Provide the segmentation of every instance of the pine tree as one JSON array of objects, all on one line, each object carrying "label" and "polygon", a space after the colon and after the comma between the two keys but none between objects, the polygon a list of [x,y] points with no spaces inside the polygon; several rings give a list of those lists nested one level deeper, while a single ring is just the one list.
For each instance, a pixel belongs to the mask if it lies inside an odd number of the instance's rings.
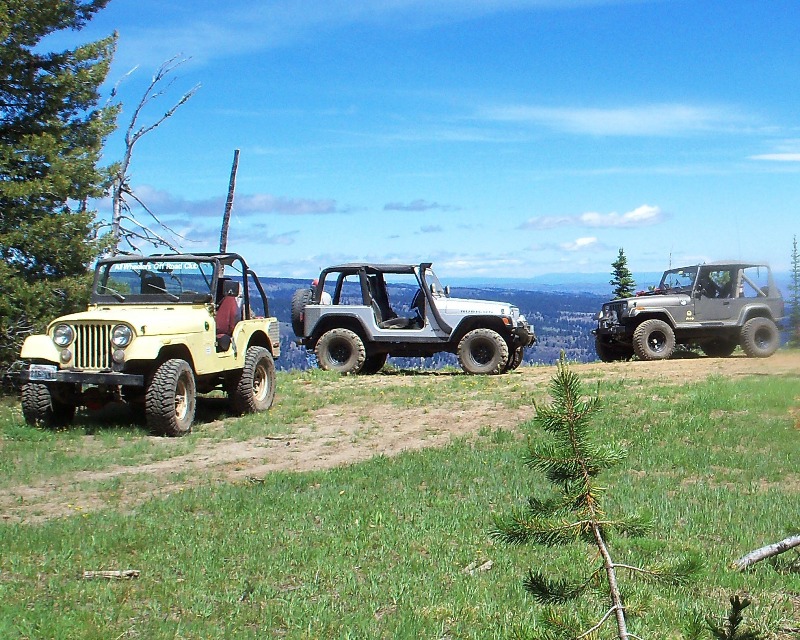
[{"label": "pine tree", "polygon": [[506,518],[498,518],[491,536],[499,541],[516,545],[531,543],[553,547],[581,542],[594,546],[598,552],[598,565],[589,568],[589,575],[581,579],[551,578],[541,570],[530,569],[522,585],[540,604],[556,605],[575,600],[592,591],[606,593],[610,604],[587,633],[575,628],[581,621],[569,622],[565,615],[554,615],[543,621],[545,630],[540,637],[585,637],[597,630],[610,618],[616,621],[618,638],[625,640],[634,636],[628,632],[624,601],[618,581],[618,570],[623,569],[644,577],[676,584],[684,583],[701,565],[691,558],[647,569],[615,563],[608,540],[612,533],[631,536],[643,535],[651,528],[646,519],[636,515],[615,519],[605,513],[602,502],[604,488],[598,481],[599,474],[626,459],[626,450],[621,445],[595,442],[590,427],[591,420],[600,408],[599,397],[584,400],[579,377],[568,368],[563,353],[550,385],[551,405],[537,406],[533,423],[550,435],[550,439],[530,439],[525,463],[531,470],[543,473],[558,492],[551,498],[530,497],[526,506]]},{"label": "pine tree", "polygon": [[44,52],[41,42],[48,34],[65,29],[79,30],[110,0],[9,0],[0,4],[0,284],[0,366],[16,359],[22,340],[52,317],[84,306],[88,296],[88,265],[100,251],[100,242],[95,235],[94,212],[87,210],[87,199],[101,196],[107,188],[110,173],[98,167],[103,140],[115,128],[116,106],[98,107],[99,89],[107,74],[114,50],[116,35],[61,52]]},{"label": "pine tree", "polygon": [[635,289],[635,282],[632,274],[627,266],[627,259],[622,248],[620,248],[617,259],[612,264],[612,278],[609,283],[613,288],[613,298],[625,298],[633,296]]},{"label": "pine tree", "polygon": [[790,294],[789,328],[790,332],[789,345],[796,348],[800,347],[800,254],[798,250],[797,238],[795,234],[793,237],[793,245],[791,257],[791,281],[789,286]]}]

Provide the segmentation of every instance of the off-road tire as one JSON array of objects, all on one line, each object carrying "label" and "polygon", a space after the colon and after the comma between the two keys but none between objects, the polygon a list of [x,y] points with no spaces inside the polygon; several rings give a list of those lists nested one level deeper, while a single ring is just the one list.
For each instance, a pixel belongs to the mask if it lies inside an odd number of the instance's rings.
[{"label": "off-road tire", "polygon": [[459,342],[457,349],[458,360],[461,367],[468,374],[484,374],[495,375],[503,372],[508,362],[509,356],[508,346],[506,342],[496,331],[485,328],[479,328],[468,332]]},{"label": "off-road tire", "polygon": [[739,344],[734,340],[728,340],[720,339],[701,344],[700,347],[704,354],[709,357],[722,358],[729,357]]},{"label": "off-road tire", "polygon": [[601,336],[595,336],[595,350],[598,357],[601,361],[607,363],[619,361],[628,361],[634,354],[633,348],[622,345],[613,345],[607,342]]},{"label": "off-road tire", "polygon": [[145,413],[147,426],[154,433],[170,436],[181,436],[191,432],[196,406],[196,381],[190,365],[185,360],[176,358],[165,361],[159,365],[148,381],[145,399]]},{"label": "off-road tire", "polygon": [[293,331],[297,337],[304,337],[304,317],[305,307],[310,301],[312,297],[312,291],[306,288],[296,290],[292,297],[291,306],[291,319]]},{"label": "off-road tire", "polygon": [[320,369],[335,371],[345,375],[356,374],[361,371],[366,361],[366,350],[363,342],[357,334],[350,330],[342,328],[337,328],[328,331],[322,335],[316,345],[315,352]]},{"label": "off-road tire", "polygon": [[633,346],[634,352],[641,360],[662,360],[667,359],[673,354],[675,347],[675,336],[671,326],[662,320],[652,319],[643,322],[636,328],[633,334]]},{"label": "off-road tire", "polygon": [[780,344],[780,334],[776,325],[771,319],[763,317],[755,317],[747,321],[741,330],[740,339],[740,343],[742,348],[748,357],[754,357],[765,358],[774,354]]},{"label": "off-road tire", "polygon": [[366,375],[372,375],[378,373],[384,366],[388,358],[388,354],[384,353],[377,353],[367,357],[361,369],[360,373]]},{"label": "off-road tire", "polygon": [[30,382],[23,385],[21,391],[21,402],[23,414],[26,423],[32,426],[41,426],[51,428],[63,427],[71,423],[74,417],[76,408],[74,405],[61,402],[54,397],[48,385],[41,383]]},{"label": "off-road tire", "polygon": [[252,346],[247,349],[242,370],[229,381],[229,398],[232,410],[239,415],[264,411],[270,408],[274,400],[276,387],[276,377],[274,361],[272,355],[266,348],[258,346]]},{"label": "off-road tire", "polygon": [[524,347],[516,347],[509,355],[508,360],[504,369],[504,372],[510,372],[517,369],[521,364],[523,360],[524,352]]}]

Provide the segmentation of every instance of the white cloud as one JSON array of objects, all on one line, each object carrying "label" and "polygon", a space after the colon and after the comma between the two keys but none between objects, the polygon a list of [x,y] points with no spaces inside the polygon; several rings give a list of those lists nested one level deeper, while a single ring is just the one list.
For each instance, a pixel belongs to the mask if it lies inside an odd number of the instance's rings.
[{"label": "white cloud", "polygon": [[[235,196],[233,207],[234,215],[243,216],[266,214],[273,214],[293,216],[316,215],[323,215],[348,212],[346,208],[340,208],[334,199],[293,198],[268,194],[249,194]],[[135,187],[134,191],[138,198],[158,216],[175,216],[188,213],[192,218],[203,217],[217,217],[221,220],[225,205],[225,197],[217,197],[195,200],[187,199],[173,194],[168,191],[155,188],[148,185],[140,185]],[[136,209],[135,203],[131,203],[133,208]]]},{"label": "white cloud", "polygon": [[674,103],[644,105],[613,108],[593,108],[547,107],[532,105],[512,105],[496,107],[484,110],[481,116],[492,121],[505,122],[542,126],[559,131],[575,134],[586,134],[600,136],[667,136],[741,128],[745,122],[743,115],[725,107],[702,106]]},{"label": "white cloud", "polygon": [[800,162],[800,153],[772,153],[770,154],[762,154],[750,156],[749,159],[753,160],[764,161],[787,162]]},{"label": "white cloud", "polygon": [[631,211],[621,214],[614,212],[607,213],[589,212],[573,216],[544,216],[531,218],[519,225],[518,229],[529,229],[544,230],[567,226],[578,226],[594,228],[631,228],[648,226],[660,223],[666,219],[666,215],[659,207],[644,204]]},{"label": "white cloud", "polygon": [[580,237],[573,241],[562,243],[558,246],[567,251],[581,251],[599,247],[600,245],[596,237]]},{"label": "white cloud", "polygon": [[458,208],[450,205],[442,205],[436,202],[429,202],[423,199],[417,199],[408,203],[396,202],[390,202],[383,206],[384,211],[395,211],[418,212],[433,210],[452,211]]},{"label": "white cloud", "polygon": [[664,215],[660,208],[648,205],[643,205],[631,211],[623,214],[613,213],[603,214],[595,212],[588,212],[580,215],[579,220],[584,226],[591,227],[635,227],[648,226],[659,223],[664,219]]},{"label": "white cloud", "polygon": [[177,53],[191,57],[195,63],[204,63],[212,59],[233,57],[286,46],[299,42],[312,42],[323,34],[358,24],[375,25],[389,29],[423,29],[449,23],[512,11],[533,10],[566,10],[579,7],[636,2],[642,0],[439,0],[435,3],[428,0],[275,0],[268,2],[257,0],[241,0],[228,7],[216,2],[174,3],[145,1],[136,6],[140,19],[148,27],[130,26],[131,20],[121,6],[117,15],[114,3],[94,21],[87,30],[92,36],[107,35],[111,28],[118,28],[121,36],[114,64],[126,69],[138,63],[145,67],[155,67]]}]

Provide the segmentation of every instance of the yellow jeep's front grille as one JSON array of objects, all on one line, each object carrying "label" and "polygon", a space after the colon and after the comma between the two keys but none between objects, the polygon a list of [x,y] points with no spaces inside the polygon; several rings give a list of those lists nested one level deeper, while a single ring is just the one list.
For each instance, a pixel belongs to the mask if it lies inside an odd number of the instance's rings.
[{"label": "yellow jeep's front grille", "polygon": [[111,325],[106,324],[88,325],[79,324],[74,327],[76,334],[74,346],[74,366],[81,369],[106,369],[111,367],[112,359],[112,349],[110,341]]}]

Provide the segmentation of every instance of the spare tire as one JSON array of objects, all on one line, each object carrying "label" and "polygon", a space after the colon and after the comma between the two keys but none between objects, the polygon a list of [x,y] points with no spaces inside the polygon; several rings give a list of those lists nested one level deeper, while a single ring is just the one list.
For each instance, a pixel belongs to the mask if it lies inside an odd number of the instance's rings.
[{"label": "spare tire", "polygon": [[305,306],[311,301],[312,295],[311,289],[303,288],[296,291],[292,297],[291,308],[291,318],[293,330],[297,337],[304,337],[304,316]]}]

